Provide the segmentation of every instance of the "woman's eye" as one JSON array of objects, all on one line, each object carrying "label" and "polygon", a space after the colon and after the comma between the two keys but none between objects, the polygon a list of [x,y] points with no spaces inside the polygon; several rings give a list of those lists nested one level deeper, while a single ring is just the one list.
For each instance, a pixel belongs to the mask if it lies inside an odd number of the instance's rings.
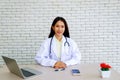
[{"label": "woman's eye", "polygon": [[63,28],[66,26],[61,26]]},{"label": "woman's eye", "polygon": [[55,27],[60,27],[58,25]]}]

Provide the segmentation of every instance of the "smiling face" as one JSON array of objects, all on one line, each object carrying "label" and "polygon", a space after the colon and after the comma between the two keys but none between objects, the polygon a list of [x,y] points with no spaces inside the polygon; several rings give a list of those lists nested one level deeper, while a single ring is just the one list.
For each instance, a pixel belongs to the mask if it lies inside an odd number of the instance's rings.
[{"label": "smiling face", "polygon": [[65,26],[64,22],[63,22],[60,20],[56,22],[58,23],[54,24],[56,25],[52,27],[55,33],[55,36],[61,38],[65,30]]},{"label": "smiling face", "polygon": [[48,37],[49,38],[53,37],[55,35],[56,38],[57,36],[60,37],[63,35],[65,36],[63,37],[69,37],[70,38],[68,26],[66,21],[63,17],[59,17],[59,16],[55,18],[52,23],[50,33]]}]

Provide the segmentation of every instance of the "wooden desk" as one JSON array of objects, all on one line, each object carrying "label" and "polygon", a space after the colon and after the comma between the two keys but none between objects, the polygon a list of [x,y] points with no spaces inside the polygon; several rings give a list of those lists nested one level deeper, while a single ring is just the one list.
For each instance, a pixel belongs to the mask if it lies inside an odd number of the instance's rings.
[{"label": "wooden desk", "polygon": [[[99,66],[100,65],[94,64],[82,64],[78,65],[70,66],[63,71],[61,71],[55,72],[53,68],[49,67],[43,67],[39,65],[23,65],[19,67],[29,67],[37,70],[42,72],[42,74],[40,75],[29,78],[26,80],[120,80],[120,74],[113,70],[112,70],[110,78],[106,78],[104,79],[100,77]],[[17,76],[9,72],[9,71],[6,66],[2,66],[4,67],[0,68],[0,79],[3,80],[22,80],[24,79],[20,78]],[[79,69],[81,73],[81,75],[79,76],[72,76],[71,71],[72,68],[79,68]]]}]

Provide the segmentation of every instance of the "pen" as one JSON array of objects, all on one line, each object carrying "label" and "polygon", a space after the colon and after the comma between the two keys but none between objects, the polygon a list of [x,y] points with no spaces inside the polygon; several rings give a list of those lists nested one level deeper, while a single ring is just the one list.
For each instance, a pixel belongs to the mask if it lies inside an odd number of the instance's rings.
[{"label": "pen", "polygon": [[62,68],[58,69],[53,70],[55,71],[61,71],[65,70],[65,68]]}]

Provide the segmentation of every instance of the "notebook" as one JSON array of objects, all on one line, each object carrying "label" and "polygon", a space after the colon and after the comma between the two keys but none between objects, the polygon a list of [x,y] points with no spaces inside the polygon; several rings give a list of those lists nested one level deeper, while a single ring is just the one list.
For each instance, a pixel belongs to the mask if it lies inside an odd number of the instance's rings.
[{"label": "notebook", "polygon": [[10,72],[20,77],[25,79],[36,75],[39,75],[43,72],[38,71],[34,69],[28,68],[19,68],[19,67],[15,59],[9,58],[5,56],[2,56],[2,57],[8,68]]}]

